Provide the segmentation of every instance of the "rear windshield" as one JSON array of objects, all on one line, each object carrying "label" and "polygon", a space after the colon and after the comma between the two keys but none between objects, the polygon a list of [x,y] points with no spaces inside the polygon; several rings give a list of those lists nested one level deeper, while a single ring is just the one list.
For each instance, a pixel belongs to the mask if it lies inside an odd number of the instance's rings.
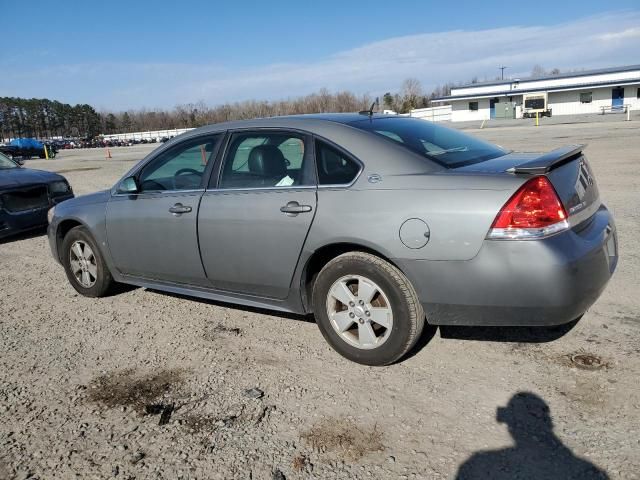
[{"label": "rear windshield", "polygon": [[389,117],[358,120],[349,124],[354,127],[374,133],[390,140],[406,148],[448,168],[453,168],[477,163],[505,155],[507,152],[499,147],[452,129],[437,125],[429,121],[405,117]]}]

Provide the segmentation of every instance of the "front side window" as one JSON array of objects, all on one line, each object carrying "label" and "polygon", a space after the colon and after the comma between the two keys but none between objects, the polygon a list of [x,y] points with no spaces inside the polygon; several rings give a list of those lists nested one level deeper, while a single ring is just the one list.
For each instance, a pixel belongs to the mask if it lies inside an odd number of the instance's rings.
[{"label": "front side window", "polygon": [[472,102],[469,102],[469,110],[472,111],[478,111],[478,102],[476,101]]},{"label": "front side window", "polygon": [[200,137],[196,139],[186,140],[161,154],[143,168],[138,179],[140,192],[159,191],[191,190],[201,188],[204,173],[208,164],[213,161],[216,150],[221,137],[217,135],[209,137]]},{"label": "front side window", "polygon": [[[318,181],[319,185],[347,185],[354,181],[360,170],[360,165],[355,161],[337,149],[319,140],[316,143],[316,159],[318,174]],[[380,135],[393,135],[392,132],[381,132]]]},{"label": "front side window", "polygon": [[582,92],[584,93],[580,93],[580,102],[584,104],[585,103],[591,103],[592,101],[592,92]]},{"label": "front side window", "polygon": [[506,151],[496,146],[453,129],[447,128],[425,120],[403,117],[387,117],[355,121],[350,123],[351,126],[367,131],[380,136],[437,163],[450,168],[473,164],[505,155]]},{"label": "front side window", "polygon": [[219,188],[224,189],[237,189],[291,187],[313,185],[315,181],[312,165],[306,146],[305,137],[300,134],[288,132],[270,132],[256,133],[236,133],[231,138],[221,173]]}]

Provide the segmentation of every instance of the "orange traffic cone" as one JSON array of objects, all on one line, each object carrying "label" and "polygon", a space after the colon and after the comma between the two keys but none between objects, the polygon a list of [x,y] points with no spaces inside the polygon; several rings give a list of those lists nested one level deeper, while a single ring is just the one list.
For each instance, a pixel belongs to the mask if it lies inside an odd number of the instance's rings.
[{"label": "orange traffic cone", "polygon": [[112,157],[110,151],[110,150],[107,146],[106,149],[106,154],[105,158],[107,159],[111,159]]}]

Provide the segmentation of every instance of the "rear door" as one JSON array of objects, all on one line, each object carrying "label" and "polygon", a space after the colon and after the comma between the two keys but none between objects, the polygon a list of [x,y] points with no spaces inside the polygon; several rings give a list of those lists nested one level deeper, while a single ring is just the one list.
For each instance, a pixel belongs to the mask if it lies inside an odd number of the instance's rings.
[{"label": "rear door", "polygon": [[281,299],[288,297],[291,282],[301,251],[316,211],[316,181],[309,137],[302,133],[278,130],[237,131],[230,136],[218,178],[214,174],[211,186],[203,195],[198,216],[198,227],[201,255],[207,277],[214,288],[232,292]]},{"label": "rear door", "polygon": [[197,213],[205,182],[222,138],[221,134],[194,138],[186,139],[160,154],[148,163],[136,174],[140,190],[135,194],[117,194],[111,197],[107,207],[107,235],[109,248],[117,269],[123,274],[176,283],[208,285],[200,257],[197,234]]}]

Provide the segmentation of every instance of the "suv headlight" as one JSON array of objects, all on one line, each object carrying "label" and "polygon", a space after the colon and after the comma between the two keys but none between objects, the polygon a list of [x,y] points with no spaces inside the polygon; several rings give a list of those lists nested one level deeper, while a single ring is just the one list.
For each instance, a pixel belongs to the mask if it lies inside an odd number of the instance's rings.
[{"label": "suv headlight", "polygon": [[50,225],[52,221],[55,214],[55,206],[48,210],[47,215],[48,222]]},{"label": "suv headlight", "polygon": [[49,184],[50,193],[55,194],[59,194],[68,193],[71,189],[69,185],[66,181],[56,181]]}]

